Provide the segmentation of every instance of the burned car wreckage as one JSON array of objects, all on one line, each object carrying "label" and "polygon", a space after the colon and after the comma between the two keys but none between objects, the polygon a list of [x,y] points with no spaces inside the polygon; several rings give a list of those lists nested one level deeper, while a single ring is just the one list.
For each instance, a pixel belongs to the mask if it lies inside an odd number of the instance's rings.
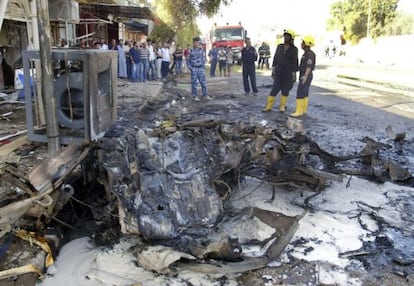
[{"label": "burned car wreckage", "polygon": [[[253,126],[246,123],[204,120],[177,122],[168,119],[155,128],[142,129],[117,125],[100,140],[97,146],[97,152],[101,168],[100,182],[105,186],[108,192],[116,196],[119,210],[122,232],[140,234],[148,241],[156,241],[179,248],[199,258],[213,257],[231,260],[243,258],[242,244],[251,243],[248,237],[238,231],[236,227],[227,227],[226,224],[235,224],[234,218],[237,214],[237,204],[232,203],[232,198],[247,177],[271,183],[273,189],[282,186],[298,191],[320,192],[333,180],[342,180],[342,174],[348,172],[353,174],[374,177],[378,180],[405,181],[411,179],[409,173],[395,164],[380,160],[381,149],[385,147],[368,138],[366,146],[360,154],[344,157],[336,156],[324,151],[315,143],[302,134],[287,130]],[[267,247],[269,252],[275,254],[273,248],[280,247],[280,236],[292,236],[295,230],[284,229],[280,234],[276,229],[273,235],[264,239],[263,244],[273,240]],[[265,210],[251,209],[240,212],[251,218]],[[293,229],[300,216],[290,217],[277,214],[287,220]],[[228,251],[220,251],[209,245],[218,245]],[[269,201],[278,199],[269,191]],[[356,164],[360,164],[360,168],[356,170]]]}]

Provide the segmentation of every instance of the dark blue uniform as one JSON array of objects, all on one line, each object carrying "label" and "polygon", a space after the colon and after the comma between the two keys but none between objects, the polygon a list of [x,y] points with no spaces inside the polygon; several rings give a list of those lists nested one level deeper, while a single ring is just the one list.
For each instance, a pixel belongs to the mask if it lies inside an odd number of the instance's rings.
[{"label": "dark blue uniform", "polygon": [[245,93],[247,94],[250,92],[249,79],[250,79],[251,88],[254,94],[258,94],[258,90],[256,84],[255,62],[257,59],[257,52],[255,48],[251,46],[249,47],[244,47],[241,52],[241,60],[243,67],[242,73],[243,79],[243,84]]},{"label": "dark blue uniform", "polygon": [[[312,50],[308,49],[304,53],[301,59],[299,69],[300,74],[299,79],[299,83],[297,91],[297,99],[302,99],[308,96],[311,83],[313,78],[313,74],[312,71],[314,70],[315,66],[316,55],[315,54]],[[303,84],[302,82],[302,78],[305,74],[306,68],[310,68],[311,71],[306,80]]]},{"label": "dark blue uniform", "polygon": [[207,97],[206,77],[205,72],[205,55],[204,51],[201,47],[197,48],[193,47],[189,52],[187,59],[187,65],[191,73],[191,89],[193,98],[197,97],[197,82],[200,82],[201,87],[203,96]]},{"label": "dark blue uniform", "polygon": [[213,77],[215,76],[215,74],[218,58],[218,51],[219,51],[217,47],[215,46],[209,51],[208,55],[210,58],[210,76]]}]

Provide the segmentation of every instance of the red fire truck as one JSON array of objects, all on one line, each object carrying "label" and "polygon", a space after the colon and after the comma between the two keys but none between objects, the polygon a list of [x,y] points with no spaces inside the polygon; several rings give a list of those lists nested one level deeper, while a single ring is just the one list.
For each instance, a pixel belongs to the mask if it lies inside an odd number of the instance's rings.
[{"label": "red fire truck", "polygon": [[210,37],[209,41],[210,47],[214,45],[218,47],[222,45],[225,47],[230,46],[233,52],[233,63],[237,62],[239,65],[241,62],[241,51],[245,44],[245,39],[247,36],[247,32],[240,23],[237,25],[233,25],[217,26],[216,23],[210,33]]}]

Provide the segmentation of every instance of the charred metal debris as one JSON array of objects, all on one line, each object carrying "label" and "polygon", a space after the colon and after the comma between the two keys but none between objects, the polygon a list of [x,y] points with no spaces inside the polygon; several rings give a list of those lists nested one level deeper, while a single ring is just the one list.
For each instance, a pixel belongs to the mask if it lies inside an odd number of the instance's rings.
[{"label": "charred metal debris", "polygon": [[[275,189],[285,187],[292,191],[320,193],[332,181],[343,181],[344,174],[361,176],[381,182],[390,181],[400,184],[413,186],[413,179],[408,171],[387,159],[384,155],[392,147],[365,137],[366,146],[361,152],[348,156],[336,156],[321,149],[318,144],[301,133],[285,132],[279,129],[221,120],[207,120],[181,121],[176,118],[169,118],[153,128],[140,128],[116,124],[106,135],[93,145],[85,146],[68,145],[56,157],[46,160],[26,177],[18,172],[14,165],[6,165],[1,172],[1,183],[10,187],[1,201],[0,214],[1,255],[6,256],[11,234],[15,235],[24,229],[41,234],[52,220],[70,228],[70,223],[55,219],[64,206],[74,198],[75,190],[66,180],[76,169],[89,184],[98,182],[104,189],[100,205],[86,197],[83,203],[90,208],[95,220],[101,221],[118,219],[121,233],[138,235],[148,243],[169,246],[189,254],[195,259],[215,258],[227,261],[251,263],[250,269],[264,267],[269,260],[278,256],[295,233],[300,216],[291,217],[257,208],[237,209],[229,203],[247,177],[271,184],[274,192],[269,191],[269,201],[276,200]],[[263,238],[249,236],[237,227],[241,220],[245,223],[259,222],[273,230]],[[259,261],[243,256],[242,245],[252,241],[258,242],[263,249],[263,258]],[[52,251],[48,250],[48,263],[53,263]]]}]

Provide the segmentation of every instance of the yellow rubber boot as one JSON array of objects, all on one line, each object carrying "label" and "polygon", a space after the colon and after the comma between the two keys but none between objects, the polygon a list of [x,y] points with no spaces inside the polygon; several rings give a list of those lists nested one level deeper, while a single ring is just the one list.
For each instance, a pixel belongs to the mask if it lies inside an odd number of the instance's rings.
[{"label": "yellow rubber boot", "polygon": [[295,112],[291,114],[291,116],[296,117],[298,117],[304,115],[304,109],[305,103],[305,99],[296,99],[296,110]]},{"label": "yellow rubber boot", "polygon": [[307,95],[304,99],[304,111],[303,109],[304,114],[306,114],[308,110],[308,101],[309,97]]},{"label": "yellow rubber boot", "polygon": [[268,96],[267,99],[267,103],[263,110],[261,111],[265,112],[269,112],[271,110],[273,105],[275,101],[275,96]]},{"label": "yellow rubber boot", "polygon": [[280,112],[284,112],[286,107],[286,105],[288,101],[288,96],[282,95],[281,94],[279,109]]}]

